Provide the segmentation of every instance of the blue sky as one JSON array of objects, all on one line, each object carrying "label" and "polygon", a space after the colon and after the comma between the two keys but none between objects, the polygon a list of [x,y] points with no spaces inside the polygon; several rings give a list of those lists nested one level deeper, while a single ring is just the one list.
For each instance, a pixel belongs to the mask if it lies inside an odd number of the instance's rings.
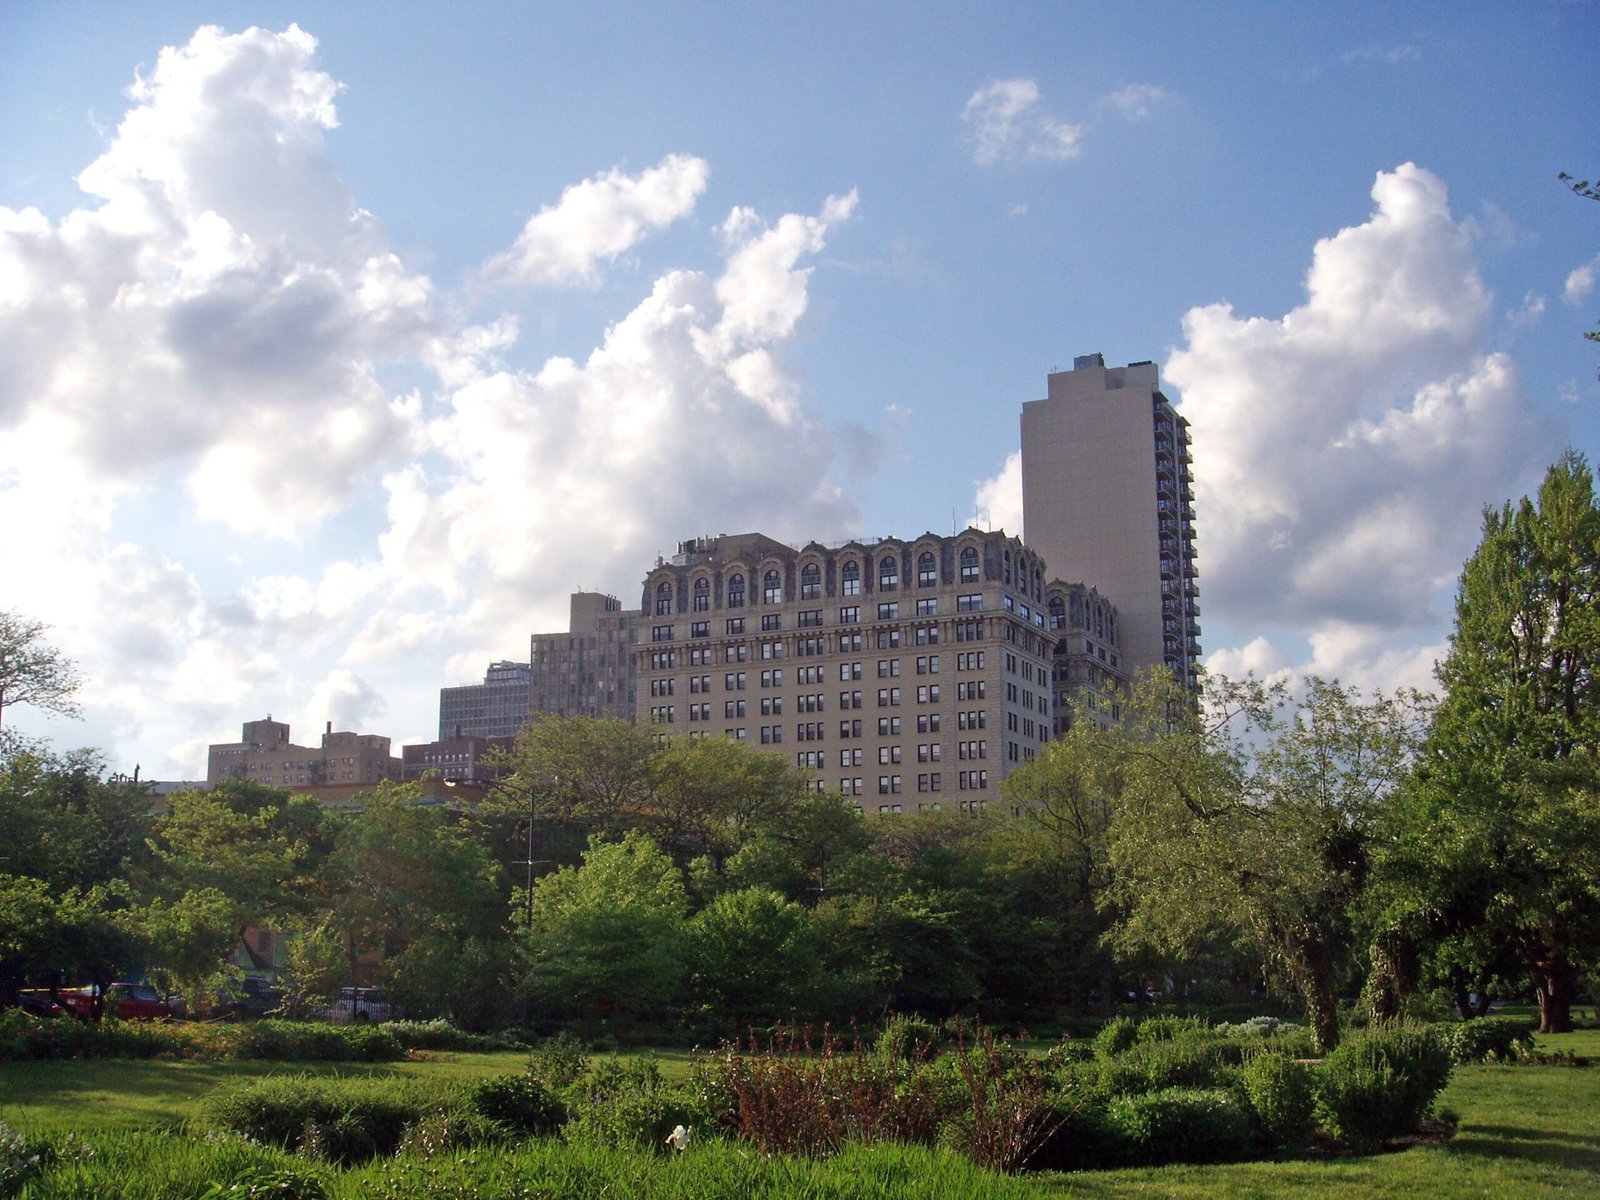
[{"label": "blue sky", "polygon": [[312,741],[324,721],[412,742],[433,736],[438,687],[477,680],[490,659],[525,657],[528,633],[563,627],[570,590],[600,588],[634,603],[644,570],[681,537],[755,527],[789,540],[945,531],[976,516],[1015,531],[1017,413],[1073,355],[1102,350],[1111,364],[1153,358],[1194,427],[1205,648],[1214,670],[1333,675],[1368,686],[1427,685],[1482,506],[1526,492],[1564,445],[1600,450],[1595,348],[1580,337],[1600,316],[1600,206],[1567,194],[1555,173],[1600,173],[1592,94],[1600,4],[1564,2],[1490,5],[789,5],[57,4],[7,7],[0,25],[0,509],[15,548],[0,604],[47,620],[90,677],[82,723],[17,710],[6,722],[166,778],[199,774],[206,746],[269,711]]}]

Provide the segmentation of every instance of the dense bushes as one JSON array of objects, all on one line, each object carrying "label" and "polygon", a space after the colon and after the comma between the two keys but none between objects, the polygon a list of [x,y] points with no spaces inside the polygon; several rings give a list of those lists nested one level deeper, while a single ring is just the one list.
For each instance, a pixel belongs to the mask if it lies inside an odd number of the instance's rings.
[{"label": "dense bushes", "polygon": [[394,1154],[410,1127],[425,1115],[450,1107],[466,1108],[456,1094],[394,1077],[320,1078],[309,1076],[278,1076],[215,1092],[204,1103],[204,1122],[217,1130],[335,1164],[359,1163],[379,1154]]},{"label": "dense bushes", "polygon": [[1533,1050],[1536,1024],[1524,1018],[1487,1016],[1467,1021],[1441,1024],[1435,1027],[1455,1063],[1511,1061]]},{"label": "dense bushes", "polygon": [[1314,1126],[1317,1095],[1316,1079],[1310,1066],[1277,1052],[1268,1052],[1257,1055],[1244,1064],[1239,1077],[1240,1088],[1250,1107],[1256,1127],[1263,1141],[1270,1145],[1293,1147],[1304,1141]]},{"label": "dense bushes", "polygon": [[0,1060],[119,1057],[124,1058],[166,1057],[217,1060],[265,1059],[279,1061],[394,1061],[404,1057],[405,1049],[387,1026],[345,1025],[269,1020],[241,1024],[120,1022],[116,1021],[84,1022],[68,1018],[39,1019],[20,1012],[0,1013]]},{"label": "dense bushes", "polygon": [[1158,1091],[1114,1097],[1106,1107],[1111,1126],[1120,1137],[1123,1162],[1141,1165],[1157,1165],[1170,1162],[1198,1163],[1228,1161],[1244,1157],[1252,1146],[1253,1135],[1250,1111],[1234,1092],[1224,1089],[1166,1088]]},{"label": "dense bushes", "polygon": [[1452,1057],[1435,1031],[1423,1026],[1389,1025],[1374,1027],[1351,1036],[1328,1054],[1319,1073],[1319,1115],[1331,1134],[1343,1140],[1362,1146],[1415,1131],[1431,1110],[1435,1097],[1449,1079]]}]

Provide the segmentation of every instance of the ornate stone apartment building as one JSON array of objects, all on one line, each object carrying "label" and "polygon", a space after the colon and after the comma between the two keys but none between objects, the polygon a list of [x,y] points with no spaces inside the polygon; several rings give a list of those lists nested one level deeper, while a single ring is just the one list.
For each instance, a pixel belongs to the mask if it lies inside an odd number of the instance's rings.
[{"label": "ornate stone apartment building", "polygon": [[651,570],[644,581],[640,641],[634,648],[637,714],[667,734],[732,737],[787,756],[812,775],[816,788],[839,791],[868,812],[889,813],[948,806],[975,813],[997,799],[997,787],[1009,771],[1032,758],[1053,733],[1053,665],[1058,633],[1052,630],[1044,561],[1013,536],[969,528],[960,534],[792,547],[757,533],[694,539]]}]

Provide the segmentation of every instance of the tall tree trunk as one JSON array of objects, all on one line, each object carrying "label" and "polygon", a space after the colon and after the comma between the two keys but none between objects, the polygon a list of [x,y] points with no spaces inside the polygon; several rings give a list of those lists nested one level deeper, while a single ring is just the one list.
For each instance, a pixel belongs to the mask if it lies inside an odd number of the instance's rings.
[{"label": "tall tree trunk", "polygon": [[1559,953],[1548,952],[1532,959],[1529,964],[1540,1012],[1539,1033],[1564,1033],[1573,1031],[1572,1006],[1577,994],[1577,975],[1570,963]]},{"label": "tall tree trunk", "polygon": [[1319,1051],[1326,1053],[1338,1043],[1337,999],[1335,988],[1333,964],[1325,948],[1319,944],[1298,947],[1295,975],[1307,1008],[1307,1018]]}]

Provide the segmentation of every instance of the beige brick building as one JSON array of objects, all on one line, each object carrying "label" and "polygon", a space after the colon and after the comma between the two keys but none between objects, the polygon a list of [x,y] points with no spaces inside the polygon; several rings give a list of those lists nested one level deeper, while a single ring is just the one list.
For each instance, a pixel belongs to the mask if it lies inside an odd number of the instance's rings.
[{"label": "beige brick building", "polygon": [[868,812],[889,813],[948,806],[975,813],[985,808],[1010,770],[1032,758],[1053,733],[1052,671],[1057,635],[1050,626],[1044,561],[1014,537],[970,528],[957,535],[789,546],[757,533],[694,539],[650,571],[644,582],[641,638],[634,650],[637,716],[674,735],[731,737],[792,758],[823,789],[841,792]]},{"label": "beige brick building", "polygon": [[1049,374],[1046,399],[1023,404],[1021,422],[1024,537],[1060,577],[1090,581],[1115,605],[1120,617],[1123,663],[1128,672],[1160,665],[1195,687],[1200,629],[1188,425],[1161,392],[1157,367],[1149,361],[1108,369],[1099,353],[1076,358],[1073,371]]},{"label": "beige brick building", "polygon": [[390,754],[390,739],[384,736],[334,731],[329,721],[319,748],[299,746],[290,742],[290,725],[269,718],[244,723],[240,742],[209,745],[207,783],[213,785],[232,780],[249,780],[273,786],[294,788],[330,784],[372,784],[387,779],[400,780],[403,762]]}]

